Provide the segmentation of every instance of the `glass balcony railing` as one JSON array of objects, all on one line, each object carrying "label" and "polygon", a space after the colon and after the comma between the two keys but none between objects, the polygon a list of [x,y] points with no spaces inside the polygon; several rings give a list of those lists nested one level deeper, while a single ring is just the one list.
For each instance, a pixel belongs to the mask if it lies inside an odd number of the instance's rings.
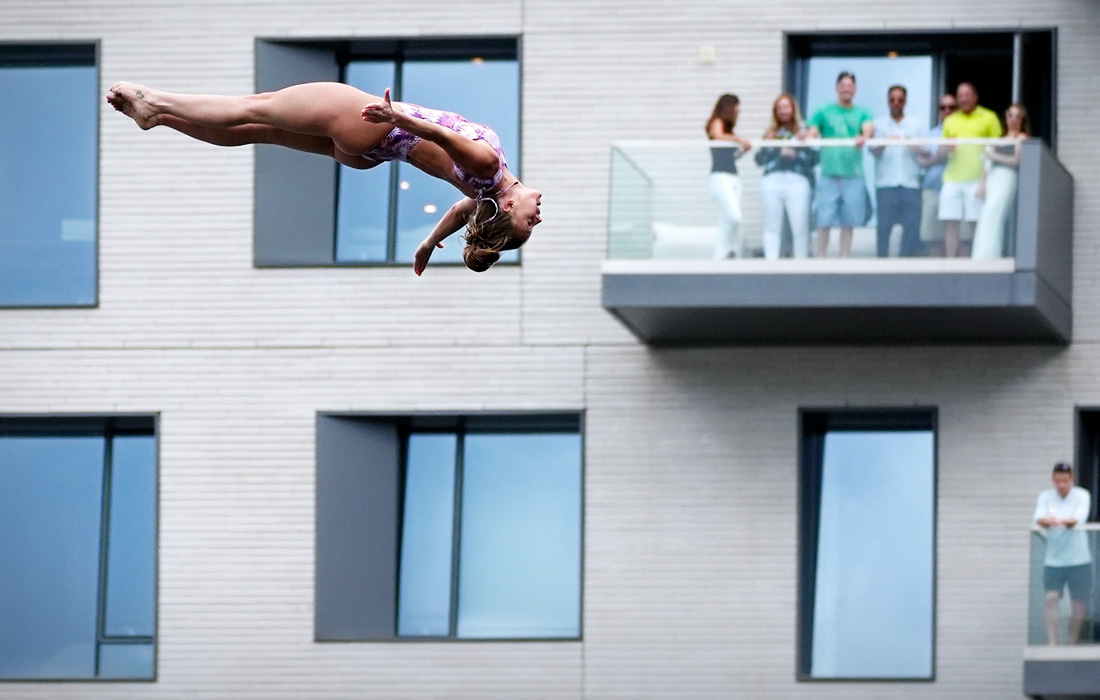
[{"label": "glass balcony railing", "polygon": [[[853,139],[801,141],[756,141],[747,153],[732,144],[704,141],[642,141],[618,143],[612,149],[608,259],[764,259],[826,257],[962,257],[987,260],[1013,257],[1018,223],[1019,158],[1016,139],[870,139],[858,159],[864,173],[853,191],[865,200],[857,203],[852,238],[849,248],[834,226],[827,245],[817,249],[818,216],[831,208],[819,201],[833,183],[821,174],[820,158],[855,149]],[[968,169],[958,169],[959,176],[970,177],[981,171],[985,178],[949,187],[962,206],[957,235],[941,222],[939,198],[944,162],[926,169],[915,166],[916,159],[933,155],[942,145]],[[737,154],[738,183],[732,186],[711,174],[712,151],[732,151]],[[881,196],[876,185],[876,161],[903,160],[912,153],[912,173],[896,168]],[[841,204],[839,216],[849,219]],[[905,191],[896,191],[903,179]]]},{"label": "glass balcony railing", "polygon": [[[1073,178],[1039,139],[1008,139],[869,139],[859,152],[854,140],[756,141],[737,161],[737,178],[712,174],[712,164],[733,146],[704,140],[620,142],[611,147],[607,256],[603,266],[603,305],[643,341],[654,345],[780,342],[1070,342],[1072,313]],[[918,154],[948,153],[946,183],[937,191],[928,167],[899,179],[875,182],[875,158],[904,160]],[[854,154],[848,165],[863,163],[864,178],[822,178],[820,161],[838,153]],[[842,218],[821,235],[817,215]],[[856,205],[833,204],[837,190]]]},{"label": "glass balcony railing", "polygon": [[1031,535],[1027,646],[1024,651],[1023,694],[1032,698],[1100,698],[1100,523],[1086,523],[1070,528],[1034,529]]},{"label": "glass balcony railing", "polygon": [[1093,645],[1097,651],[1096,657],[1100,659],[1100,558],[1100,524],[1083,524],[1070,528],[1034,529],[1031,536],[1030,561],[1028,646]]}]

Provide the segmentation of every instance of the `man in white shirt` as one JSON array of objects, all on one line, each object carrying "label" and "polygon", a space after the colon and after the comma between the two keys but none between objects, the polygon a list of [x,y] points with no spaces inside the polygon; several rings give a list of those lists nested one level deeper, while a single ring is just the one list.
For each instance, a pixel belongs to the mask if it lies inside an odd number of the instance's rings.
[{"label": "man in white shirt", "polygon": [[1043,491],[1038,498],[1033,522],[1045,530],[1047,543],[1044,563],[1045,617],[1048,644],[1056,645],[1059,620],[1059,607],[1063,589],[1068,585],[1071,599],[1071,617],[1069,622],[1067,644],[1076,644],[1079,640],[1092,589],[1092,570],[1087,533],[1074,527],[1087,520],[1091,506],[1090,494],[1084,489],[1074,486],[1073,468],[1065,462],[1054,465],[1052,479],[1054,488]]},{"label": "man in white shirt", "polygon": [[[904,257],[917,255],[921,252],[920,231],[922,208],[918,156],[919,148],[915,146],[882,146],[870,148],[875,160],[877,235],[877,257],[888,257],[890,237],[895,224],[900,224],[903,230],[899,254]],[[924,135],[924,127],[904,114],[907,98],[906,87],[895,85],[888,89],[889,115],[875,120],[874,133],[877,138],[916,138]]]}]

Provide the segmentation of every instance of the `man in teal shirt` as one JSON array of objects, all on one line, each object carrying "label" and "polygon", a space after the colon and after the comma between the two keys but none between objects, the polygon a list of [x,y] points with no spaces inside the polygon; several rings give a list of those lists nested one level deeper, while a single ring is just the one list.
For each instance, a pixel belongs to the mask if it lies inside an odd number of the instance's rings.
[{"label": "man in teal shirt", "polygon": [[856,91],[855,75],[843,71],[838,77],[836,87],[839,102],[819,108],[807,122],[810,138],[855,138],[856,146],[826,147],[821,148],[821,177],[818,183],[816,213],[819,228],[814,256],[824,258],[827,252],[831,226],[840,227],[840,257],[850,257],[853,227],[865,223],[868,217],[864,179],[862,146],[865,140],[873,135],[873,115],[866,109],[853,104],[852,99]]}]

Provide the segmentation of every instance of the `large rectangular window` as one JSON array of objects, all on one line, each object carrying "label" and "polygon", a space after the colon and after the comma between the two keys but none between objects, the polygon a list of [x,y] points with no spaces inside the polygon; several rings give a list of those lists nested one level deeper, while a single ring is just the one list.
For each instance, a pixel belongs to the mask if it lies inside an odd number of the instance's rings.
[{"label": "large rectangular window", "polygon": [[802,450],[800,484],[800,628],[798,670],[801,679],[863,679],[930,680],[933,676],[934,626],[934,559],[936,466],[935,413],[931,410],[843,410],[835,411],[804,411],[801,415]]},{"label": "large rectangular window", "polygon": [[[331,162],[320,164],[314,155],[276,153],[272,147],[259,147],[257,154],[257,182],[256,261],[258,265],[411,264],[416,247],[450,206],[464,196],[455,187],[403,163],[390,162],[362,171]],[[390,87],[392,99],[459,114],[469,120],[488,125],[499,135],[512,173],[520,173],[520,73],[516,38],[435,38],[425,39],[292,42],[259,41],[257,48],[257,90],[271,90],[306,80],[340,80],[377,96]],[[433,263],[460,263],[462,247],[458,234],[449,245],[433,254]],[[517,250],[502,254],[502,262],[518,261]],[[302,167],[290,168],[291,160]]]},{"label": "large rectangular window", "polygon": [[113,418],[105,419],[0,419],[0,533],[0,630],[0,679],[113,679],[152,680],[155,676],[157,472],[157,448],[151,418]]},{"label": "large rectangular window", "polygon": [[[582,451],[579,421],[575,416],[364,418],[321,416],[318,428],[318,639],[575,639],[580,637],[582,498]],[[366,509],[373,515],[370,519],[359,516]]]},{"label": "large rectangular window", "polygon": [[0,113],[0,307],[94,306],[97,301],[97,208],[99,88],[95,45],[0,45],[0,94],[6,95]]}]

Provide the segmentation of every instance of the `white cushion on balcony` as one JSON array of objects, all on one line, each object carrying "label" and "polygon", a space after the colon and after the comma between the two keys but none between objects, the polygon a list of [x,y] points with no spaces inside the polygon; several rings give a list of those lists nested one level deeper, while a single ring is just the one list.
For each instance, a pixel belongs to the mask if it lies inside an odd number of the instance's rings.
[{"label": "white cushion on balcony", "polygon": [[654,221],[652,225],[654,236],[652,258],[657,259],[673,259],[714,258],[717,233],[717,227],[713,225],[689,225]]}]

